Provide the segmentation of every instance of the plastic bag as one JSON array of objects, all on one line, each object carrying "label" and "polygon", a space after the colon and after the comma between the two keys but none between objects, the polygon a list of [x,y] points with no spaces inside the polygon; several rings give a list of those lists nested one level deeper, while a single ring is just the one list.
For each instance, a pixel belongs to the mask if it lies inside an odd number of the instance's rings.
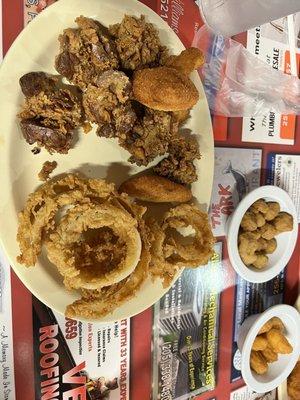
[{"label": "plastic bag", "polygon": [[207,60],[200,73],[211,112],[216,115],[231,117],[256,117],[270,111],[282,114],[300,114],[300,80],[295,76],[288,75],[271,67],[250,53],[243,45],[231,39],[215,34],[204,25],[195,35],[192,45],[202,50]]}]

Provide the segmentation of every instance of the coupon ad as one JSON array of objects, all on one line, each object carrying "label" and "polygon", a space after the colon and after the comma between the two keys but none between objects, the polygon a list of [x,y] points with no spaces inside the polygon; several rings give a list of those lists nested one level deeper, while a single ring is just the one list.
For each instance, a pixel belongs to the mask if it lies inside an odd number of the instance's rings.
[{"label": "coupon ad", "polygon": [[154,307],[153,342],[153,399],[171,399],[184,400],[208,391],[214,389],[216,385],[216,370],[218,350],[219,304],[219,295],[223,282],[217,279],[218,275],[222,279],[220,272],[222,267],[222,243],[216,243],[215,248],[215,253],[208,265],[197,269],[186,269],[178,280],[162,299]]},{"label": "coupon ad", "polygon": [[87,323],[73,320],[56,313],[33,297],[33,333],[35,380],[35,390],[37,398],[53,398],[45,396],[55,392],[55,398],[78,398],[94,400],[106,399],[115,400],[129,400],[130,331],[130,323],[128,318],[114,323],[100,324]]},{"label": "coupon ad", "polygon": [[14,364],[12,323],[11,293],[10,276],[10,267],[1,249],[0,250],[0,400],[15,400]]},{"label": "coupon ad", "polygon": [[215,150],[215,163],[214,178],[210,211],[210,219],[214,234],[217,237],[225,235],[225,225],[228,218],[232,213],[237,205],[247,193],[260,186],[261,167],[262,153],[261,149],[250,149],[217,147]]},{"label": "coupon ad", "polygon": [[267,184],[274,185],[279,187],[287,191],[294,203],[297,211],[298,218],[298,222],[300,222],[300,194],[299,190],[300,182],[300,155],[284,154],[276,154],[272,153],[268,155],[267,169],[268,171],[267,180]]},{"label": "coupon ad", "polygon": [[274,305],[279,304],[283,302],[283,297],[285,284],[284,275],[284,270],[277,276],[268,282],[262,283],[252,283],[245,280],[238,276],[237,277],[235,296],[234,334],[233,337],[232,364],[231,382],[241,378],[241,355],[237,345],[239,329],[245,319],[250,315],[260,313]]},{"label": "coupon ad", "polygon": [[[248,31],[247,38],[247,49],[253,54],[270,65],[273,69],[282,71],[286,73],[290,74],[290,54],[287,36],[287,26],[286,17],[265,25],[257,27]],[[242,141],[247,142],[254,142],[293,145],[295,133],[296,119],[296,115],[282,115],[271,112],[267,112],[263,115],[256,118],[243,118]],[[300,13],[295,20],[295,38],[297,37],[300,27]],[[297,55],[298,67],[300,60],[300,49]]]}]

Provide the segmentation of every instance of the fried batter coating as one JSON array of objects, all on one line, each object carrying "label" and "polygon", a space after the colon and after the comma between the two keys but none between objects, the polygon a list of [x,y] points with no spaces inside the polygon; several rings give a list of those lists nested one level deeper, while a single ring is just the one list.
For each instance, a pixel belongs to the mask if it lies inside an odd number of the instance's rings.
[{"label": "fried batter coating", "polygon": [[272,223],[278,233],[287,232],[293,230],[293,217],[289,214],[285,212],[280,212],[276,218],[272,221]]},{"label": "fried batter coating", "polygon": [[117,69],[119,65],[117,50],[113,41],[106,29],[99,22],[92,19],[81,16],[74,21],[78,24],[78,29],[69,28],[64,30],[63,34],[59,36],[60,48],[60,53],[56,58],[55,62],[56,70],[70,81],[82,89],[86,89],[87,85],[91,84],[95,84],[99,76],[105,71],[112,69]]},{"label": "fried batter coating", "polygon": [[252,346],[252,350],[257,351],[265,350],[267,348],[268,344],[268,342],[264,336],[258,335],[255,339]]},{"label": "fried batter coating", "polygon": [[147,278],[151,256],[150,255],[149,230],[143,220],[139,220],[139,230],[141,235],[142,245],[142,250],[140,260],[133,273],[122,281],[114,285],[98,290],[83,290],[81,299],[66,307],[66,316],[70,318],[75,318],[79,316],[86,318],[98,318],[111,313],[118,307],[135,296],[137,292]]},{"label": "fried batter coating", "polygon": [[200,159],[200,155],[199,150],[197,144],[190,141],[188,141],[181,137],[178,137],[170,142],[168,149],[169,156],[161,161],[158,165],[154,167],[154,172],[161,176],[164,176],[176,182],[184,184],[190,184],[196,181],[197,177],[196,168],[194,164],[194,160]]},{"label": "fried batter coating", "polygon": [[60,208],[64,206],[74,205],[88,203],[93,199],[100,203],[109,198],[114,191],[114,184],[109,184],[102,180],[80,178],[72,173],[59,179],[47,182],[40,187],[34,192],[29,195],[23,211],[19,212],[19,224],[17,236],[21,253],[17,258],[18,262],[28,267],[34,266],[41,251],[43,239],[48,236],[55,226],[55,217]]},{"label": "fried batter coating", "polygon": [[284,325],[280,319],[281,318],[276,317],[273,317],[264,324],[261,328],[258,333],[258,335],[268,332],[269,330],[273,328],[278,330],[281,332],[285,331],[284,330]]},{"label": "fried batter coating", "polygon": [[290,354],[293,350],[293,348],[285,336],[278,330],[274,328],[273,328],[266,332],[266,338],[268,341],[269,345],[272,349],[274,352],[282,354]]},{"label": "fried batter coating", "polygon": [[255,213],[248,210],[243,217],[241,222],[241,226],[244,231],[255,231],[257,228],[262,227],[265,223],[265,219],[262,213],[258,212]]},{"label": "fried batter coating", "polygon": [[238,248],[240,256],[245,265],[250,266],[250,265],[255,263],[257,259],[257,255],[256,252],[258,248],[258,238],[256,233],[249,232],[245,232],[239,235],[239,243]]},{"label": "fried batter coating", "polygon": [[139,18],[133,16],[125,15],[121,23],[109,26],[109,31],[113,38],[115,39],[117,51],[120,59],[122,68],[128,70],[135,70],[140,68],[144,68],[148,66],[157,66],[164,63],[168,53],[167,48],[161,44],[158,33],[153,24],[146,22],[145,17],[143,15]]},{"label": "fried batter coating", "polygon": [[268,211],[268,206],[265,200],[263,199],[259,199],[251,205],[250,210],[256,213],[257,212],[261,212],[262,214],[266,214]]},{"label": "fried batter coating", "polygon": [[274,362],[278,360],[278,355],[272,348],[268,346],[263,350],[261,352],[264,357],[268,363],[270,363]]},{"label": "fried batter coating", "polygon": [[264,254],[260,252],[257,252],[256,254],[257,258],[256,259],[252,264],[255,268],[260,269],[262,269],[266,267],[268,263],[268,257]]},{"label": "fried batter coating", "polygon": [[261,375],[266,373],[268,369],[268,365],[264,357],[261,352],[255,351],[252,350],[250,356],[250,365],[252,370],[258,374]]},{"label": "fried batter coating", "polygon": [[21,119],[20,124],[23,136],[29,144],[37,143],[37,145],[45,147],[50,153],[56,152],[63,153],[67,153],[71,146],[74,129],[81,125],[83,121],[83,111],[81,103],[80,95],[74,91],[70,91],[67,85],[58,86],[57,77],[52,77],[41,72],[32,72],[23,76],[20,80],[21,87],[23,91],[27,96],[18,117]]},{"label": "fried batter coating", "polygon": [[151,175],[135,176],[126,181],[122,183],[119,189],[120,193],[125,192],[130,196],[145,201],[158,203],[165,202],[178,202],[182,203],[191,200],[192,196],[191,190],[184,186],[173,182],[165,178],[159,176]]},{"label": "fried batter coating", "polygon": [[[169,285],[180,267],[196,267],[207,264],[213,253],[213,246],[215,242],[208,220],[207,214],[200,211],[195,205],[183,204],[171,209],[166,213],[161,227],[152,220],[150,224],[152,233],[151,242],[151,252],[152,256],[150,272],[153,276],[159,276],[163,277],[165,287]],[[190,227],[195,231],[194,235],[187,238],[180,234],[180,229]]]},{"label": "fried batter coating", "polygon": [[176,69],[183,73],[183,74],[188,75],[194,70],[198,69],[204,64],[205,60],[204,54],[197,48],[192,47],[182,51],[179,55],[175,56],[170,56],[166,61],[165,65],[172,68]]},{"label": "fried batter coating", "polygon": [[174,135],[172,131],[172,118],[171,114],[161,111],[157,111],[146,108],[144,116],[137,121],[131,132],[128,133],[124,139],[122,138],[119,139],[119,144],[127,150],[131,155],[129,162],[139,165],[147,165],[157,157],[166,153],[169,143],[171,142]]},{"label": "fried batter coating", "polygon": [[[93,204],[89,204],[77,205],[65,215],[57,225],[55,231],[50,236],[46,243],[47,254],[49,259],[58,269],[60,273],[64,278],[64,283],[67,288],[74,289],[98,289],[104,286],[109,286],[122,280],[132,273],[136,266],[140,257],[141,245],[139,234],[137,230],[137,220],[130,215],[127,211],[107,201],[99,205]],[[96,240],[97,235],[92,242],[84,235],[91,231],[97,233],[96,230],[107,228],[114,235],[116,239],[113,247],[109,245],[111,251],[110,256],[114,254],[114,248],[122,248],[121,257],[108,258],[105,253],[107,251],[101,242]],[[97,250],[101,251],[97,257]],[[95,248],[90,246],[95,243]]]},{"label": "fried batter coating", "polygon": [[55,161],[49,162],[51,161],[45,161],[43,165],[41,170],[38,174],[38,176],[39,180],[43,181],[47,181],[49,178],[49,176],[54,170],[57,166],[57,162]]},{"label": "fried batter coating", "polygon": [[298,361],[295,367],[287,379],[287,389],[289,397],[293,400],[299,400],[300,398],[300,361]]},{"label": "fried batter coating", "polygon": [[163,111],[177,111],[190,109],[196,104],[199,98],[199,94],[197,89],[191,80],[182,73],[175,69],[162,66],[164,67],[151,68],[139,70],[135,72],[133,82],[133,89],[134,97],[137,101],[146,106],[153,109]]},{"label": "fried batter coating", "polygon": [[258,229],[258,231],[263,239],[269,240],[273,239],[276,235],[278,233],[276,229],[272,224],[268,223],[262,226],[262,227]]},{"label": "fried batter coating", "polygon": [[266,221],[270,221],[274,219],[279,213],[280,211],[280,207],[279,203],[275,202],[269,202],[267,203],[268,209],[266,213],[265,212],[265,217]]},{"label": "fried batter coating", "polygon": [[83,95],[83,104],[86,115],[89,121],[98,124],[97,134],[100,136],[111,137],[119,137],[128,133],[132,129],[137,118],[130,101],[131,95],[131,84],[128,77],[122,72],[110,70],[103,73],[97,80],[96,85],[89,84]]}]

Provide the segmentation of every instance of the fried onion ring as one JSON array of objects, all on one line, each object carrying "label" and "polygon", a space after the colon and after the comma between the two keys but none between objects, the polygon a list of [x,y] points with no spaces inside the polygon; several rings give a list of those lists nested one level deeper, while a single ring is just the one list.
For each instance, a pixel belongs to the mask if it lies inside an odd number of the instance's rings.
[{"label": "fried onion ring", "polygon": [[55,217],[61,207],[94,202],[101,203],[108,199],[114,192],[114,185],[107,183],[103,180],[82,178],[73,174],[69,174],[56,180],[52,180],[44,184],[34,192],[29,195],[24,210],[19,213],[19,224],[17,236],[21,253],[17,258],[18,262],[28,267],[34,266],[41,251],[43,238],[49,234],[55,227]]},{"label": "fried onion ring", "polygon": [[89,319],[94,318],[99,318],[112,312],[120,305],[134,297],[148,276],[149,266],[151,258],[149,237],[150,233],[148,228],[143,220],[139,220],[139,228],[142,244],[142,248],[140,260],[132,274],[122,281],[118,283],[100,290],[82,290],[82,299],[75,301],[72,305],[67,306],[65,315],[70,318],[75,318],[79,316]]},{"label": "fried onion ring", "polygon": [[[207,214],[201,211],[194,205],[183,204],[169,210],[164,216],[163,222],[161,226],[153,221],[151,223],[152,236],[151,241],[151,252],[152,258],[151,262],[150,273],[155,277],[159,276],[163,279],[163,283],[165,287],[169,286],[173,278],[180,268],[189,267],[198,267],[207,263],[214,253],[213,246],[215,242],[208,220]],[[183,230],[190,227],[194,232],[193,236],[185,237]]]},{"label": "fried onion ring", "polygon": [[[104,203],[100,205],[90,204],[78,205],[67,213],[56,228],[55,232],[50,235],[50,240],[46,243],[46,247],[49,260],[56,265],[59,271],[64,278],[64,283],[67,288],[72,288],[97,289],[117,283],[125,278],[133,272],[139,260],[141,252],[141,241],[140,236],[137,230],[137,221],[126,211],[108,203]],[[78,268],[76,265],[75,251],[78,247],[81,239],[82,233],[90,229],[95,230],[104,227],[109,228],[116,237],[120,237],[124,242],[126,249],[125,254],[118,265],[113,265],[113,268],[105,269],[101,268],[95,263],[88,268],[85,264],[83,268]],[[82,265],[82,256],[79,262]]]}]

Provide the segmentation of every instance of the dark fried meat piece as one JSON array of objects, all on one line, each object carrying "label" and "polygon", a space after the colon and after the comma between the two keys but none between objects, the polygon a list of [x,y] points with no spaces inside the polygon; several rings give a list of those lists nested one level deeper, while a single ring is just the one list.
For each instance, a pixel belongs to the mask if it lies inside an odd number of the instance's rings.
[{"label": "dark fried meat piece", "polygon": [[59,38],[60,46],[60,53],[56,58],[55,64],[57,71],[71,82],[79,86],[80,88],[85,89],[87,85],[95,83],[100,74],[107,70],[113,69],[117,69],[119,64],[117,52],[114,44],[108,31],[98,22],[92,19],[81,16],[74,21],[79,25],[77,29],[67,28]]},{"label": "dark fried meat piece", "polygon": [[57,81],[56,77],[47,74],[43,72],[29,72],[21,77],[19,81],[20,86],[23,93],[26,97],[30,97],[38,94],[43,91],[44,92],[53,90],[55,88]]},{"label": "dark fried meat piece", "polygon": [[200,158],[199,150],[197,144],[186,140],[180,137],[176,137],[178,138],[171,140],[168,150],[169,156],[161,161],[158,165],[154,167],[154,170],[158,175],[166,177],[176,182],[184,184],[190,184],[196,181],[197,177],[196,168],[193,161]]},{"label": "dark fried meat piece", "polygon": [[161,45],[158,33],[153,24],[146,22],[144,15],[139,18],[133,16],[125,15],[121,23],[110,26],[109,31],[115,39],[118,53],[121,61],[122,68],[129,70],[135,70],[142,67],[163,65],[168,56],[168,52],[166,47]]},{"label": "dark fried meat piece", "polygon": [[131,106],[130,98],[131,96],[131,84],[127,76],[122,72],[110,70],[105,72],[97,79],[96,86],[92,85],[88,85],[86,92],[83,95],[83,104],[87,118],[91,122],[97,123],[99,126],[97,133],[99,136],[110,137],[119,137],[128,133],[132,128],[136,120],[136,116]]},{"label": "dark fried meat piece", "polygon": [[138,120],[130,134],[128,134],[125,140],[122,139],[119,141],[121,146],[128,150],[131,154],[129,162],[139,165],[146,165],[158,156],[165,154],[168,148],[168,145],[174,135],[172,131],[172,118],[171,114],[166,112],[153,110],[146,108],[144,116]]},{"label": "dark fried meat piece", "polygon": [[67,153],[71,146],[73,134],[73,130],[81,124],[83,116],[83,111],[79,95],[70,91],[66,85],[61,88],[57,86],[57,78],[40,72],[33,72],[23,76],[20,80],[20,83],[23,93],[27,95],[21,111],[18,116],[21,119],[20,124],[23,135],[26,141],[30,144],[36,144],[40,146],[44,146],[50,153],[56,152],[63,153]]},{"label": "dark fried meat piece", "polygon": [[70,133],[64,134],[58,129],[46,127],[41,124],[37,119],[28,119],[26,120],[21,120],[20,124],[23,136],[27,142],[31,145],[35,143],[42,147],[45,147],[50,153],[57,152],[64,154],[68,153],[69,148],[70,150],[72,139],[72,134]]}]

